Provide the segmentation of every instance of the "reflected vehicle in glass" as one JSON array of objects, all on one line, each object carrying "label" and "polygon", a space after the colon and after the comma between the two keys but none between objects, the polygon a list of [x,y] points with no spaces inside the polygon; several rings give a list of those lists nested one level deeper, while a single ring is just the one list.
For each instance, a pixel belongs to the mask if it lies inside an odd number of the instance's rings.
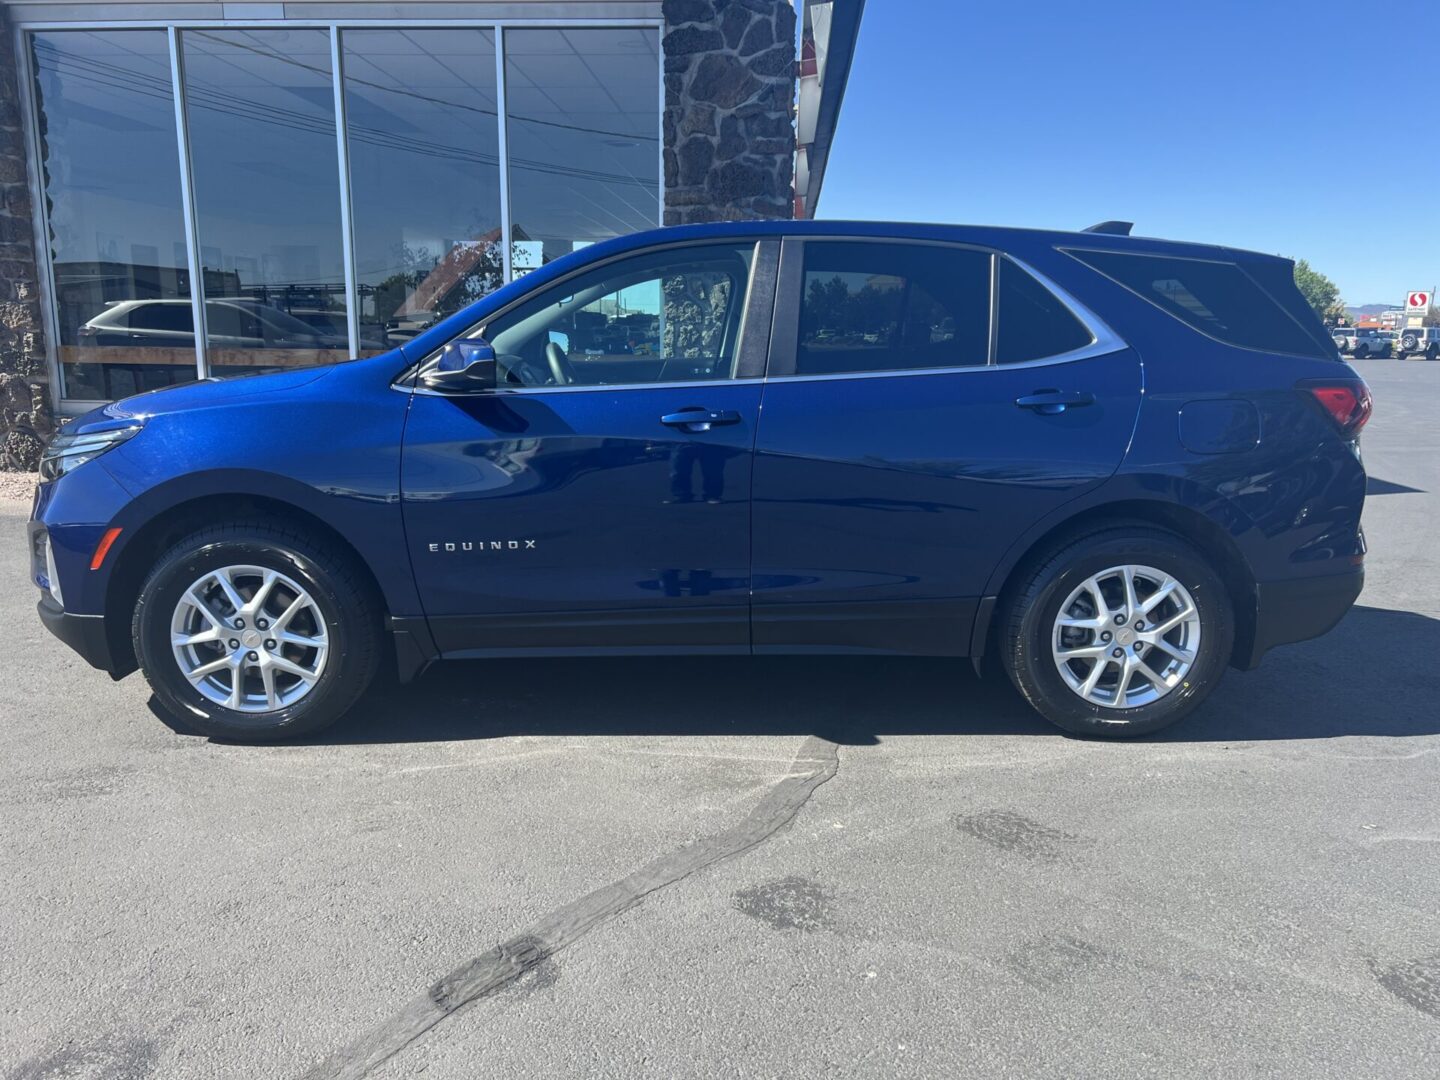
[{"label": "reflected vehicle in glass", "polygon": [[[28,538],[41,620],[92,664],[118,678],[142,668],[161,707],[186,727],[223,738],[263,741],[314,731],[344,715],[381,667],[407,681],[438,659],[683,654],[930,655],[1003,671],[1037,712],[1071,732],[1116,737],[1156,731],[1197,708],[1229,667],[1252,668],[1274,646],[1323,634],[1349,610],[1363,584],[1361,433],[1372,399],[1295,287],[1291,262],[1264,254],[1114,234],[844,222],[746,222],[673,228],[619,237],[559,256],[374,358],[159,390],[103,406],[71,422],[46,449]],[[114,305],[118,322],[186,307],[169,300]]]},{"label": "reflected vehicle in glass", "polygon": [[[239,298],[205,301],[206,322],[211,343],[228,348],[299,348],[348,350],[348,338],[343,335],[320,333],[310,324],[269,305]],[[115,302],[79,328],[80,341],[96,345],[126,344],[131,346],[194,347],[193,309],[189,300],[129,300]]]}]

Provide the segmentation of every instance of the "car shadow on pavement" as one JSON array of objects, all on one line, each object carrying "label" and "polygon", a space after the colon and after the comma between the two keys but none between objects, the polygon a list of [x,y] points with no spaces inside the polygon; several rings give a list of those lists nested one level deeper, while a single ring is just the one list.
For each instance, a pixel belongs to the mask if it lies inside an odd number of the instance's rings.
[{"label": "car shadow on pavement", "polygon": [[[651,657],[458,661],[437,664],[413,685],[379,685],[341,722],[298,743],[363,744],[502,738],[508,736],[749,735],[820,734],[849,745],[873,744],[886,736],[936,734],[1062,735],[1031,711],[1000,673],[977,679],[968,661],[950,659],[795,656],[791,657]],[[1211,699],[1190,717],[1151,739],[1184,742],[1330,738],[1349,735],[1410,736],[1440,734],[1440,620],[1409,612],[1357,607],[1328,636],[1274,650],[1256,672],[1229,671]]]},{"label": "car shadow on pavement", "polygon": [[1407,493],[1424,493],[1423,490],[1371,476],[1367,478],[1366,495],[1372,496]]}]

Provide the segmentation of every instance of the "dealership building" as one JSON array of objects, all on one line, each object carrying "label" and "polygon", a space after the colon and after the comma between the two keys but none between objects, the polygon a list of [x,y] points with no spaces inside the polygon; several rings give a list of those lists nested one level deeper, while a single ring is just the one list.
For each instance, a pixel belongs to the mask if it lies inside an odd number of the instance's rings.
[{"label": "dealership building", "polygon": [[589,0],[508,2],[88,3],[75,0],[34,0],[0,5],[0,464],[30,469],[57,419],[105,401],[179,382],[376,354],[534,267],[600,239],[662,224],[814,215],[864,0]]}]

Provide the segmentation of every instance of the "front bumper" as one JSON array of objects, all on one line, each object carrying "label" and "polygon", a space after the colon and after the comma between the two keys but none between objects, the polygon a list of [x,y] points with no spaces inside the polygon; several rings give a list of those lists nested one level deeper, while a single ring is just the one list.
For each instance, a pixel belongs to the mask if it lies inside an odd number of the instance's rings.
[{"label": "front bumper", "polygon": [[1275,646],[1315,638],[1330,631],[1351,608],[1364,587],[1364,565],[1342,573],[1292,580],[1258,583],[1256,587],[1256,616],[1252,641],[1240,643],[1234,657],[1234,666],[1246,670],[1256,667],[1267,651]]},{"label": "front bumper", "polygon": [[49,631],[75,651],[93,667],[106,671],[119,679],[129,670],[118,670],[110,646],[104,618],[97,615],[81,615],[67,612],[48,596],[43,596],[36,607],[42,622]]}]

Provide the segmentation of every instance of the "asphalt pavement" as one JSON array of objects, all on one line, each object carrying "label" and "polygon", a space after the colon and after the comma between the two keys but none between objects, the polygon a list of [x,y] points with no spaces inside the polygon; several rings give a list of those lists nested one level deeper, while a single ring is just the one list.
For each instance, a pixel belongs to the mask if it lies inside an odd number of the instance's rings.
[{"label": "asphalt pavement", "polygon": [[1357,361],[1376,394],[1377,414],[1367,431],[1369,579],[1358,606],[1327,638],[1274,651],[1257,672],[1231,672],[1206,707],[1175,729],[1133,744],[1071,739],[1035,718],[1003,683],[979,683],[963,662],[805,658],[475,662],[441,667],[413,686],[376,694],[350,719],[307,744],[258,748],[219,744],[163,725],[138,676],[117,684],[86,666],[39,626],[27,577],[23,503],[0,503],[0,995],[0,1075],[12,1080],[344,1076],[453,1078],[534,1076],[1429,1077],[1440,1071],[1440,363]]}]

